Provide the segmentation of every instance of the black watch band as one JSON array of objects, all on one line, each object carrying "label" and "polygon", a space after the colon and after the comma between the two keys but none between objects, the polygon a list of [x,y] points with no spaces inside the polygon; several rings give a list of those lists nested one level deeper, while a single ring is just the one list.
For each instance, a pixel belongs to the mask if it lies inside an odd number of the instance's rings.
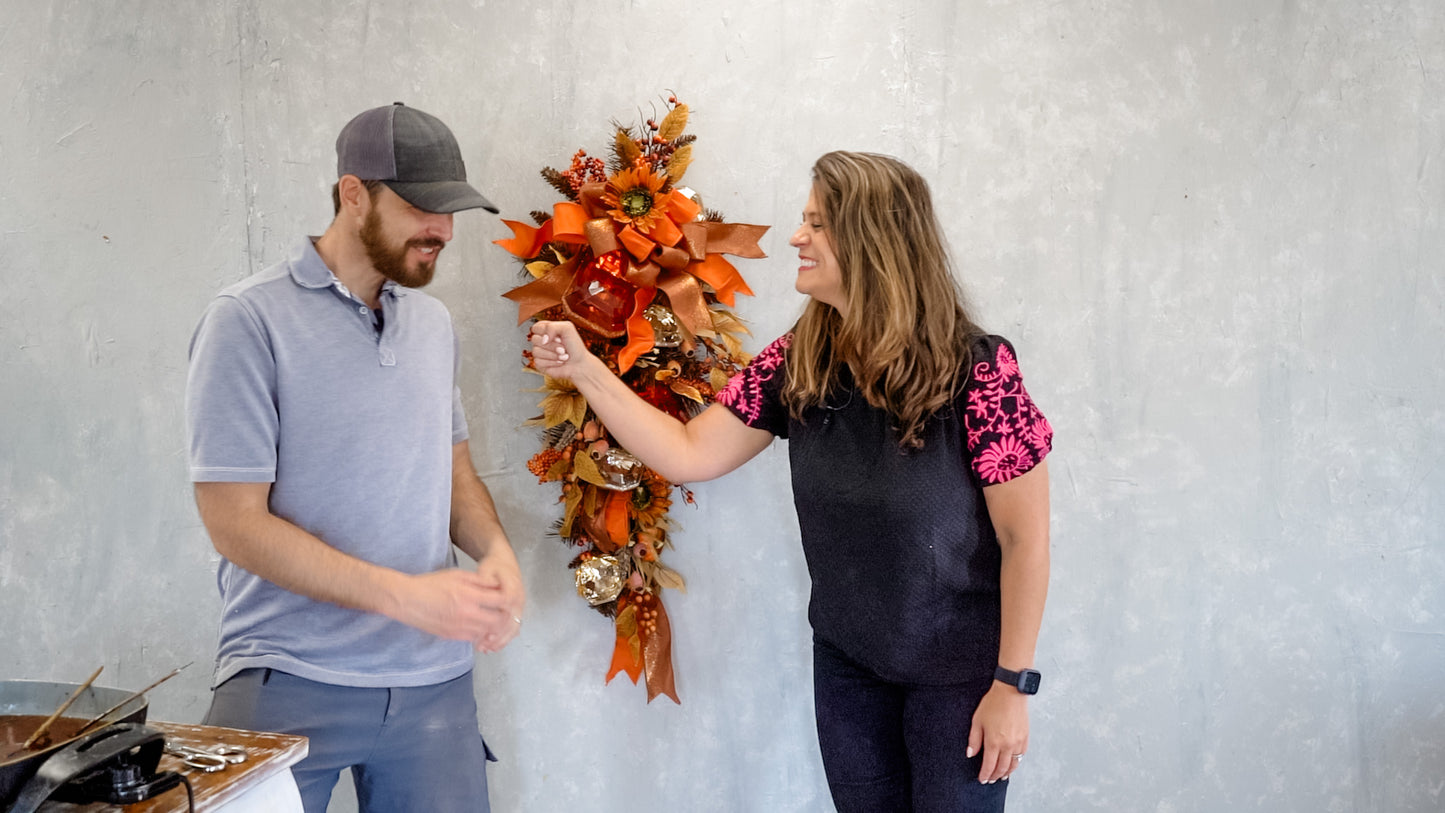
[{"label": "black watch band", "polygon": [[1021,693],[1027,695],[1033,695],[1038,692],[1041,679],[1040,673],[1033,669],[1025,669],[1018,671],[1011,671],[1000,666],[996,668],[994,679],[1014,687]]}]

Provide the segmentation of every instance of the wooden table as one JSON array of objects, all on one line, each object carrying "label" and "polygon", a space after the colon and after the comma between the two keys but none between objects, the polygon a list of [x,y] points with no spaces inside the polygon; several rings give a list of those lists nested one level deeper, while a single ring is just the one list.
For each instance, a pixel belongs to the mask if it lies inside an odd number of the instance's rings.
[{"label": "wooden table", "polygon": [[[190,782],[194,790],[197,811],[223,811],[226,806],[241,802],[247,793],[285,773],[289,782],[289,768],[308,754],[308,742],[306,737],[223,728],[150,721],[146,725],[162,732],[168,744],[174,742],[203,746],[225,743],[245,747],[248,757],[246,761],[211,774],[185,767],[179,758],[168,754],[161,756],[159,770],[181,772]],[[152,799],[124,807],[96,803],[83,805],[48,802],[40,808],[41,813],[101,813],[105,811],[123,811],[127,813],[187,813],[187,797],[184,787],[178,786]]]}]

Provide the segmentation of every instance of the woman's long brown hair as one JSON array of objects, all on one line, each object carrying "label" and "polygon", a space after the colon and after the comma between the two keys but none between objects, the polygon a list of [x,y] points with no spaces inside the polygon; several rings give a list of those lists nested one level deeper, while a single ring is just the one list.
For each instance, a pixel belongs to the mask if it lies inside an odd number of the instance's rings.
[{"label": "woman's long brown hair", "polygon": [[812,299],[794,328],[784,399],[794,417],[801,418],[804,409],[821,405],[838,386],[840,366],[847,363],[858,388],[869,403],[896,418],[900,446],[920,449],[925,421],[956,396],[968,376],[970,339],[982,333],[969,316],[956,280],[926,182],[912,168],[887,155],[836,151],[824,155],[813,165],[814,192],[825,230],[840,267],[848,315]]}]

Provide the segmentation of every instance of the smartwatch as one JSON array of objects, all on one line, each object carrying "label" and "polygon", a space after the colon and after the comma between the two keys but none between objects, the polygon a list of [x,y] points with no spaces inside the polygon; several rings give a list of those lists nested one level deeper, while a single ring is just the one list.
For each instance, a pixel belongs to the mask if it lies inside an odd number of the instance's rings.
[{"label": "smartwatch", "polygon": [[1000,666],[996,668],[994,679],[1014,687],[1021,693],[1027,695],[1033,695],[1038,692],[1041,679],[1041,674],[1037,670],[1027,668],[1019,671],[1011,671]]}]

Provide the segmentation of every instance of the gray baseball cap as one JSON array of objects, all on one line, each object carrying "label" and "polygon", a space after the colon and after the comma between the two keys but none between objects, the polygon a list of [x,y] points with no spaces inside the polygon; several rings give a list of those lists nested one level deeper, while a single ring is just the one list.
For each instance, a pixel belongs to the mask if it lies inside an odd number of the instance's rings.
[{"label": "gray baseball cap", "polygon": [[481,207],[495,214],[500,210],[467,182],[464,164],[457,141],[446,125],[434,116],[397,102],[392,105],[374,108],[357,115],[342,130],[337,140],[338,176],[351,174],[363,180],[382,181],[404,200],[422,210],[437,213],[449,213]]}]

